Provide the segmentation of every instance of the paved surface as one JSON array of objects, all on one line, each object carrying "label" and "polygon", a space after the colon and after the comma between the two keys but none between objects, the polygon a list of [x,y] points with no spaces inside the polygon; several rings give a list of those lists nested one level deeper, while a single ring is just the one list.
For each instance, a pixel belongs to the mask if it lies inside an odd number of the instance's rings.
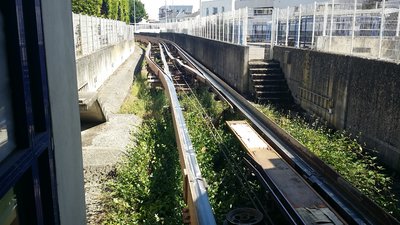
[{"label": "paved surface", "polygon": [[84,130],[81,132],[82,138],[82,145],[86,200],[87,219],[88,224],[98,224],[102,211],[101,193],[102,185],[107,178],[107,174],[111,172],[123,153],[127,145],[130,143],[131,133],[135,131],[141,122],[141,119],[134,115],[130,114],[118,114],[120,108],[123,102],[130,90],[133,80],[134,70],[139,60],[142,52],[137,45],[134,52],[110,77],[100,88],[98,94],[100,102],[108,120],[107,122],[91,127],[87,125],[82,126]]}]

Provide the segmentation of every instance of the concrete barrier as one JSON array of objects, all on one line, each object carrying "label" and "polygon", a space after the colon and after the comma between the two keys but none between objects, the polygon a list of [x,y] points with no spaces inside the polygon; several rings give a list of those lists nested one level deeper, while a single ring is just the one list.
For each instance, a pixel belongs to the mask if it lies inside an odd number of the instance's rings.
[{"label": "concrete barrier", "polygon": [[380,159],[395,170],[400,171],[400,75],[400,65],[384,61],[374,60],[351,56],[333,54],[287,47],[274,46],[274,59],[280,63],[294,98],[305,110],[317,114],[338,129],[345,129],[356,135],[360,134],[361,141],[366,142],[369,148],[375,149]]},{"label": "concrete barrier", "polygon": [[79,92],[95,92],[122,63],[133,53],[135,44],[134,39],[129,41],[124,41],[114,45],[105,48],[95,52],[89,55],[81,57],[76,60],[77,73],[78,87]]},{"label": "concrete barrier", "polygon": [[81,121],[90,122],[103,122],[109,119],[108,118],[103,109],[102,102],[98,100],[97,92],[99,87],[108,79],[119,66],[123,64],[128,57],[134,52],[135,44],[134,39],[129,41],[123,41],[117,44],[105,48],[88,55],[81,57],[76,60],[77,74],[77,83],[79,96],[80,116]]}]

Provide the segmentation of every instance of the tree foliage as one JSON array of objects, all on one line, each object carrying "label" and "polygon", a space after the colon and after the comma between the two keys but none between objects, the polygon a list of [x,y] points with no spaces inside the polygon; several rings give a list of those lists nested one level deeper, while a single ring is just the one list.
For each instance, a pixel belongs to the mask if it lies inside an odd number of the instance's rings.
[{"label": "tree foliage", "polygon": [[87,15],[106,18],[123,21],[128,23],[133,21],[134,9],[133,4],[136,3],[136,21],[139,22],[143,18],[147,18],[147,14],[144,8],[143,3],[138,0],[72,0],[72,11],[75,13],[85,14]]},{"label": "tree foliage", "polygon": [[[147,19],[148,17],[148,15],[146,11],[145,10],[144,4],[141,1],[137,0],[130,0],[130,15],[129,15],[131,24],[132,23],[137,23],[141,21],[143,20],[141,19]],[[136,16],[136,20],[135,22],[135,18]]]}]

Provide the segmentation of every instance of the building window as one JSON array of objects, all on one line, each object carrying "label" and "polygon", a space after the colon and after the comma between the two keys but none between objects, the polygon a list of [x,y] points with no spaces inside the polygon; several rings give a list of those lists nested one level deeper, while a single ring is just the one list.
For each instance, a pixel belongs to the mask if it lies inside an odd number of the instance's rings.
[{"label": "building window", "polygon": [[12,151],[15,147],[14,141],[13,120],[12,104],[11,99],[10,89],[9,76],[7,66],[7,61],[6,59],[7,55],[6,50],[4,29],[3,22],[3,17],[0,11],[0,162],[8,156]]},{"label": "building window", "polygon": [[213,7],[213,15],[216,15],[218,12],[218,8],[217,7]]},{"label": "building window", "polygon": [[209,14],[209,8],[206,8],[206,16],[210,15]]},{"label": "building window", "polygon": [[260,15],[272,15],[272,13],[273,9],[271,8],[257,8],[255,9],[254,10],[254,14],[255,16]]},{"label": "building window", "polygon": [[222,13],[225,12],[225,9],[223,5],[221,8],[221,11]]}]

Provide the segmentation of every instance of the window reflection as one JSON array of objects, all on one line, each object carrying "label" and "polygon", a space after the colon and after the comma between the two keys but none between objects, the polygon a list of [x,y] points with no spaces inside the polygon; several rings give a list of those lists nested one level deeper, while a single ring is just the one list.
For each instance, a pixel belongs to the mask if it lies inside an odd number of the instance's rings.
[{"label": "window reflection", "polygon": [[18,225],[19,223],[17,211],[17,202],[16,197],[12,189],[6,193],[0,200],[0,225]]},{"label": "window reflection", "polygon": [[8,69],[7,68],[7,62],[6,47],[4,31],[3,20],[3,16],[0,11],[0,161],[7,157],[14,148],[15,147],[13,135],[13,118],[10,90]]}]

